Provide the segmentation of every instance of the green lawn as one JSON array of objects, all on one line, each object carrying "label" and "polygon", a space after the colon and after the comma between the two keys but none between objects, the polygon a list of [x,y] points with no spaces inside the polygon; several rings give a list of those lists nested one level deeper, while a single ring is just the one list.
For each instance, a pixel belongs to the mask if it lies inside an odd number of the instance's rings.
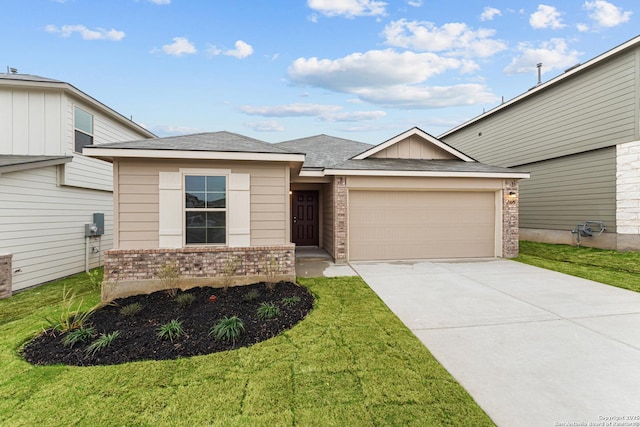
[{"label": "green lawn", "polygon": [[550,244],[525,241],[520,241],[520,256],[514,260],[525,263],[588,279],[633,291],[640,292],[640,252],[622,252],[592,248]]},{"label": "green lawn", "polygon": [[419,341],[386,307],[361,279],[356,277],[300,279],[317,297],[316,309],[302,323],[273,339],[239,350],[171,361],[147,361],[115,366],[83,367],[54,366],[38,367],[24,362],[17,354],[21,346],[40,331],[44,324],[42,317],[59,307],[64,283],[72,288],[88,307],[99,302],[98,292],[81,275],[17,294],[0,302],[0,426],[60,425],[137,426],[188,425],[244,426],[281,425],[395,426],[494,425],[487,416]]}]

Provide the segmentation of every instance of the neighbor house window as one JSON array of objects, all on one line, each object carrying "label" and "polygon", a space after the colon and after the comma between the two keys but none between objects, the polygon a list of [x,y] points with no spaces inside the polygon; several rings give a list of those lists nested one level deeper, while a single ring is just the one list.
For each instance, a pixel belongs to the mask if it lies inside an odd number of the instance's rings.
[{"label": "neighbor house window", "polygon": [[74,144],[74,151],[82,153],[82,146],[93,145],[93,115],[77,107],[74,107],[74,129],[75,127]]},{"label": "neighbor house window", "polygon": [[186,244],[226,244],[227,216],[227,176],[203,176],[185,175],[185,228]]}]

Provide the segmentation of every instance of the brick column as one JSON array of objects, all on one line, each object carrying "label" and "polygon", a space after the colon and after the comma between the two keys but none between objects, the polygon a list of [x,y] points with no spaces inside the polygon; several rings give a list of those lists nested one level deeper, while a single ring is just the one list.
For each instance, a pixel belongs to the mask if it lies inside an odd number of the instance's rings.
[{"label": "brick column", "polygon": [[[518,180],[504,180],[503,185],[503,234],[502,238],[503,246],[503,258],[513,258],[518,256],[519,252],[519,201]],[[513,196],[509,193],[516,193]]]},{"label": "brick column", "polygon": [[12,254],[0,254],[0,298],[9,298],[12,294]]},{"label": "brick column", "polygon": [[346,177],[342,176],[335,176],[333,183],[334,224],[334,254],[335,262],[339,263],[343,263],[347,261],[348,242],[348,207],[347,196]]}]

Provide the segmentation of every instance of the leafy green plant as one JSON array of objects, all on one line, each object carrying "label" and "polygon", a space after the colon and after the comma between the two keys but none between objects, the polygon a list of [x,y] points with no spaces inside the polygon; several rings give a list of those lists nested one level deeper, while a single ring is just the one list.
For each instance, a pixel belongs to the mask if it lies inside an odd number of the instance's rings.
[{"label": "leafy green plant", "polygon": [[238,268],[240,265],[240,259],[234,256],[230,256],[225,262],[222,271],[223,277],[222,275],[222,279],[223,289],[226,293],[233,280],[233,277],[236,273]]},{"label": "leafy green plant", "polygon": [[84,301],[80,300],[76,305],[75,298],[75,294],[72,293],[71,290],[67,290],[65,285],[62,292],[62,310],[57,314],[52,314],[44,317],[45,320],[49,329],[54,329],[60,332],[67,332],[82,327],[92,314],[95,308],[85,311],[79,311]]},{"label": "leafy green plant", "polygon": [[195,297],[193,294],[187,293],[183,293],[179,295],[177,295],[174,299],[174,301],[182,308],[184,308],[190,305],[195,301]]},{"label": "leafy green plant", "polygon": [[159,269],[157,273],[157,277],[162,281],[163,286],[167,293],[171,298],[176,298],[178,290],[178,286],[180,279],[181,274],[179,269],[173,261],[169,263],[164,265]]},{"label": "leafy green plant", "polygon": [[71,331],[63,337],[62,344],[66,347],[72,347],[76,344],[80,342],[85,342],[89,340],[94,337],[96,333],[95,328],[83,326]]},{"label": "leafy green plant", "polygon": [[120,314],[126,316],[131,317],[135,315],[141,311],[143,307],[140,303],[135,302],[135,303],[128,304],[120,308]]},{"label": "leafy green plant", "polygon": [[283,301],[281,301],[284,306],[291,307],[295,305],[301,301],[300,297],[296,296],[292,296],[294,297],[286,297],[281,300]]},{"label": "leafy green plant", "polygon": [[102,334],[87,347],[85,351],[88,356],[94,356],[98,352],[110,346],[115,339],[119,337],[121,331],[115,331],[108,334]]},{"label": "leafy green plant", "polygon": [[235,344],[235,342],[245,330],[244,324],[242,320],[236,316],[229,317],[225,317],[219,320],[210,330],[209,335],[213,335],[216,340],[231,341]]},{"label": "leafy green plant", "polygon": [[280,309],[274,303],[270,303],[262,302],[257,310],[257,316],[261,319],[272,319],[276,317],[280,314]]},{"label": "leafy green plant", "polygon": [[182,322],[176,319],[174,319],[169,322],[165,324],[160,326],[157,331],[157,336],[160,338],[165,340],[168,339],[173,342],[173,339],[186,334],[182,326]]},{"label": "leafy green plant", "polygon": [[242,297],[243,300],[247,302],[250,302],[256,300],[260,295],[259,291],[255,289],[252,289],[244,294]]},{"label": "leafy green plant", "polygon": [[94,288],[98,289],[101,287],[102,281],[102,276],[101,272],[97,269],[93,269],[95,270],[88,271],[85,273],[89,282]]}]

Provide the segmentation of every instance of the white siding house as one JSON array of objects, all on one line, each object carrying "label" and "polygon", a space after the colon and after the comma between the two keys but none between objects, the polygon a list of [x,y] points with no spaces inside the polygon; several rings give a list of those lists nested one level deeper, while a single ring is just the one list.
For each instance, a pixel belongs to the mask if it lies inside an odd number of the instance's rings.
[{"label": "white siding house", "polygon": [[[112,247],[113,237],[113,181],[111,164],[97,159],[86,157],[81,154],[82,146],[155,137],[152,133],[65,82],[30,75],[14,74],[0,74],[0,255],[10,255],[9,272],[0,272],[0,277],[9,277],[9,285],[0,280],[0,289],[9,287],[9,293],[72,274],[101,265],[103,251]],[[85,224],[93,222],[93,213],[103,213],[105,218],[104,235],[85,239]]]}]

